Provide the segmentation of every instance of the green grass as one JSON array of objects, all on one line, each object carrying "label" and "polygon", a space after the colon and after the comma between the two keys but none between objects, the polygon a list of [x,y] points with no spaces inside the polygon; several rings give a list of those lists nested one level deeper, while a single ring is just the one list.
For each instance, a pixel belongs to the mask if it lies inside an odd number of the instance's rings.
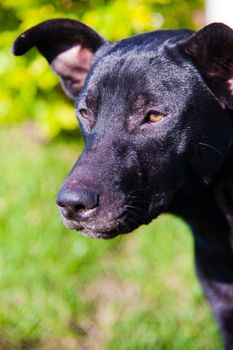
[{"label": "green grass", "polygon": [[173,350],[222,350],[217,330],[194,273],[191,236],[188,227],[179,219],[165,214],[149,225],[142,227],[132,234],[109,241],[99,241],[84,237],[75,232],[68,230],[61,224],[55,202],[56,193],[65,175],[73,164],[80,150],[80,145],[70,142],[58,141],[46,146],[33,142],[25,131],[18,129],[9,131],[1,131],[1,142],[0,233],[0,350],[19,349],[68,350],[87,349],[130,350],[134,349]]}]

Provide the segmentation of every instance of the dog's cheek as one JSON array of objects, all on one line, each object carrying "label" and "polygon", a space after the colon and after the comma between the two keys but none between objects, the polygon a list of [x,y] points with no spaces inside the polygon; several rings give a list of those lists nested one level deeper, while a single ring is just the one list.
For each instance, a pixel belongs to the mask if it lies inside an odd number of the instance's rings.
[{"label": "dog's cheek", "polygon": [[196,147],[194,154],[192,158],[192,165],[195,171],[202,179],[205,184],[210,184],[215,175],[221,167],[223,163],[224,159],[224,155],[219,151],[214,153],[214,151],[211,152],[209,148],[204,144],[198,144]]}]

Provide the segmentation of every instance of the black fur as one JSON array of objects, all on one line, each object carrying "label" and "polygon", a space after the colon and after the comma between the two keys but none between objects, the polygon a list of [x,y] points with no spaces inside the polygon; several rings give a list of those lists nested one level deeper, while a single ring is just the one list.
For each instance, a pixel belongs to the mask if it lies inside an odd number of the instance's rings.
[{"label": "black fur", "polygon": [[[82,47],[95,53],[90,69],[81,92],[76,98],[77,115],[86,144],[85,149],[65,181],[58,197],[58,203],[64,222],[69,228],[78,230],[91,237],[107,239],[131,231],[142,224],[148,223],[162,212],[167,211],[182,216],[190,225],[194,234],[196,266],[198,275],[223,335],[226,349],[233,349],[233,186],[232,182],[233,168],[232,138],[233,132],[232,112],[233,102],[233,30],[222,24],[212,24],[195,33],[187,30],[151,32],[126,39],[116,43],[108,43],[90,28],[72,20],[71,32],[67,20],[53,20],[36,26],[17,39],[14,48],[15,54],[23,54],[35,44],[50,63],[61,53],[81,43]],[[52,33],[53,46],[51,47],[51,35],[47,44],[45,32]],[[150,118],[150,114],[160,116],[157,122]]]}]

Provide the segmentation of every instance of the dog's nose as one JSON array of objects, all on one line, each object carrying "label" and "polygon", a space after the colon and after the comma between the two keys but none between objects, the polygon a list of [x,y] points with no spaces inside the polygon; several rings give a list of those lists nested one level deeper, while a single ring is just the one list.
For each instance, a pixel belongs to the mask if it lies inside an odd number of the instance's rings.
[{"label": "dog's nose", "polygon": [[80,188],[74,191],[62,189],[59,192],[57,198],[57,204],[61,209],[62,214],[68,219],[79,219],[83,220],[87,219],[91,216],[94,211],[92,210],[97,208],[99,203],[99,195],[84,188]]}]

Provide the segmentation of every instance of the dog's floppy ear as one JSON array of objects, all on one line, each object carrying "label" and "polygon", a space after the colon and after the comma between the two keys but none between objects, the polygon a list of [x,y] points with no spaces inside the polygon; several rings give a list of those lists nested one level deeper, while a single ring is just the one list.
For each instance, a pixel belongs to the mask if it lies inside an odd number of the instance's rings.
[{"label": "dog's floppy ear", "polygon": [[224,24],[220,23],[212,23],[194,34],[181,44],[181,46],[189,57],[193,60],[207,84],[218,99],[223,108],[233,109],[233,30]]},{"label": "dog's floppy ear", "polygon": [[31,28],[20,35],[15,41],[13,47],[13,54],[18,55],[22,55],[35,46],[47,60],[53,69],[58,75],[60,77],[62,86],[69,97],[75,97],[83,86],[87,73],[90,68],[94,54],[98,49],[102,45],[106,42],[101,36],[92,29],[79,21],[61,18],[45,21]]}]

